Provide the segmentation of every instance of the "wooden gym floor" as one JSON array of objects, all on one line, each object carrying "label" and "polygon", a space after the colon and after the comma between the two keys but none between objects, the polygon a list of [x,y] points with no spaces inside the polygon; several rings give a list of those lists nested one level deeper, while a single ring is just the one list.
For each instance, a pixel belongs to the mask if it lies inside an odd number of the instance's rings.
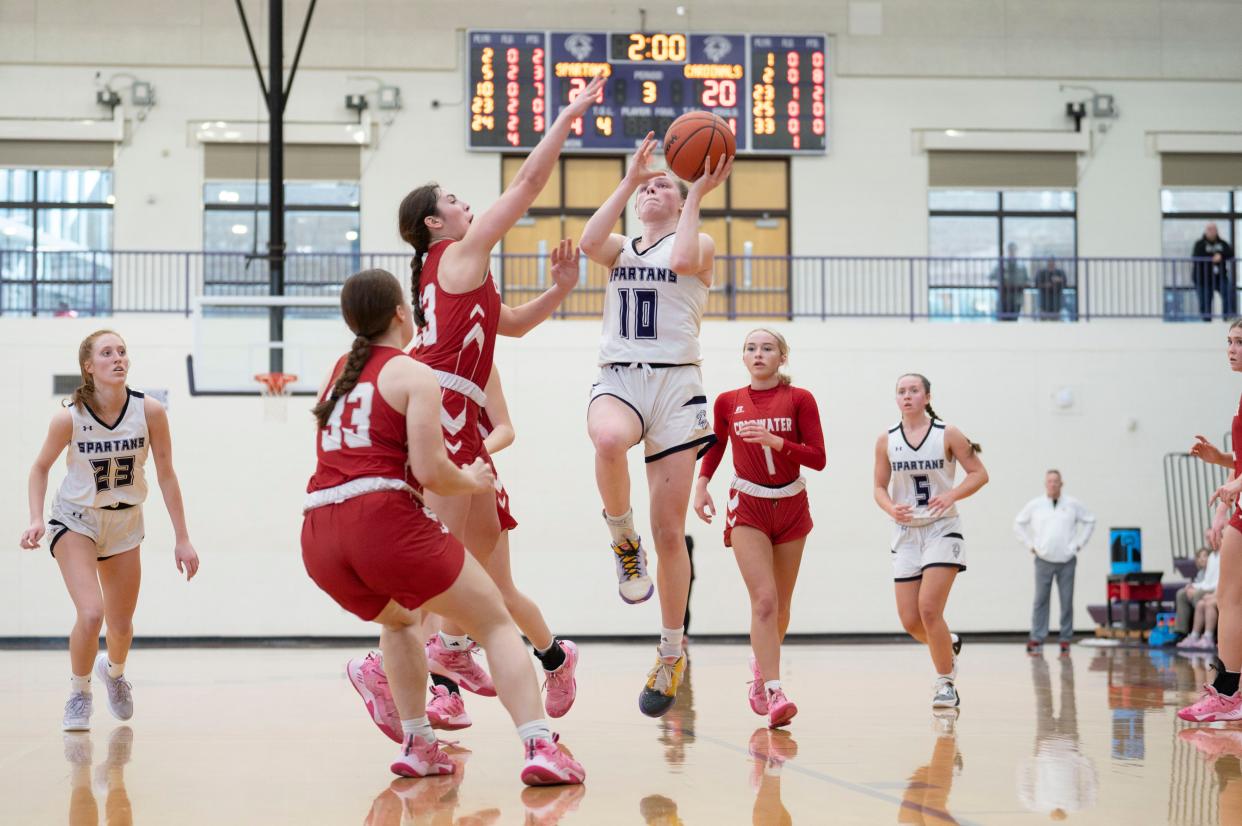
[{"label": "wooden gym floor", "polygon": [[1242,824],[1242,729],[1188,727],[1173,716],[1204,678],[1204,659],[1142,649],[1075,647],[1071,656],[1028,657],[1019,644],[972,644],[967,636],[959,682],[963,703],[960,716],[932,714],[930,668],[925,652],[914,645],[800,645],[787,647],[784,683],[802,711],[786,732],[770,733],[747,706],[747,648],[698,642],[691,647],[689,679],[674,709],[662,720],[644,718],[635,699],[655,652],[647,645],[583,644],[577,705],[556,727],[589,771],[586,787],[525,790],[517,780],[521,751],[498,700],[466,696],[474,727],[451,735],[462,771],[449,779],[396,780],[386,768],[397,747],[374,729],[341,669],[351,649],[137,649],[129,659],[137,712],[126,726],[112,719],[98,685],[92,732],[67,736],[58,729],[67,689],[67,655],[62,651],[0,651],[0,821],[6,824],[375,824],[832,824],[843,823],[1013,824],[1042,822]]}]

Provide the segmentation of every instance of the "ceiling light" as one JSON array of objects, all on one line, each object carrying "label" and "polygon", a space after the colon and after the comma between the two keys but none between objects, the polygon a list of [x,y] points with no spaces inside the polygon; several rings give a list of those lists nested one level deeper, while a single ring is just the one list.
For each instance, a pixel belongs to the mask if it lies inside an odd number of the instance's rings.
[{"label": "ceiling light", "polygon": [[247,225],[238,224],[234,224],[231,228],[232,233],[236,235],[246,235],[249,231]]},{"label": "ceiling light", "polygon": [[358,231],[351,230],[346,232],[345,236],[347,240],[352,242],[357,240],[359,236]]},{"label": "ceiling light", "polygon": [[234,191],[224,190],[218,193],[218,200],[227,203],[238,203],[240,200],[240,194]]}]

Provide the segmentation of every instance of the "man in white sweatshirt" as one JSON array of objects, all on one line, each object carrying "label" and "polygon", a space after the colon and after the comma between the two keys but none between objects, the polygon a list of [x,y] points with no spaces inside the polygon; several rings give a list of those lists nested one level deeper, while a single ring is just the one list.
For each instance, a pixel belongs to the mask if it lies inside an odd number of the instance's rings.
[{"label": "man in white sweatshirt", "polygon": [[1015,519],[1014,529],[1018,539],[1034,555],[1035,573],[1035,592],[1030,638],[1026,646],[1029,652],[1038,653],[1049,630],[1049,614],[1052,584],[1056,581],[1061,609],[1059,635],[1061,651],[1068,651],[1073,635],[1073,592],[1077,555],[1090,538],[1095,526],[1095,517],[1077,499],[1062,495],[1062,477],[1057,469],[1047,471],[1045,478],[1045,495],[1033,499],[1025,505]]}]

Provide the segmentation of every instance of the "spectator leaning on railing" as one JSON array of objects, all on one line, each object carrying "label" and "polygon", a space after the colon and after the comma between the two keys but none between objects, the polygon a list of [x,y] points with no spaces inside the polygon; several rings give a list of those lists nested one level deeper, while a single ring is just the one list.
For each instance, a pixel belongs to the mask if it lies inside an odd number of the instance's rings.
[{"label": "spectator leaning on railing", "polygon": [[1214,292],[1220,292],[1222,298],[1221,315],[1226,318],[1234,316],[1236,312],[1236,286],[1234,268],[1234,252],[1229,242],[1219,236],[1217,225],[1211,222],[1205,226],[1204,235],[1193,246],[1193,281],[1198,299],[1201,317],[1205,321],[1212,321]]},{"label": "spectator leaning on railing", "polygon": [[1042,268],[1035,273],[1035,285],[1038,291],[1040,316],[1043,320],[1059,320],[1064,306],[1064,291],[1067,284],[1067,277],[1065,271],[1059,267],[1054,258],[1048,258]]},{"label": "spectator leaning on railing", "polygon": [[1049,613],[1052,583],[1056,580],[1061,611],[1059,633],[1061,651],[1067,652],[1073,637],[1073,609],[1072,602],[1077,555],[1089,540],[1095,526],[1095,517],[1077,499],[1062,495],[1062,477],[1057,469],[1047,471],[1045,478],[1045,495],[1029,501],[1015,518],[1014,531],[1019,540],[1034,556],[1036,582],[1030,638],[1027,645],[1028,652],[1038,653],[1049,630]]}]

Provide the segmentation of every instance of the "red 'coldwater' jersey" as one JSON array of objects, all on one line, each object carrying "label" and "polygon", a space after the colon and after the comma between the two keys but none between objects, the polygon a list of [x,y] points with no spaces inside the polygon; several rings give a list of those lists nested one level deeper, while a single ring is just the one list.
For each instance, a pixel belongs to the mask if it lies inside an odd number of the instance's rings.
[{"label": "red 'coldwater' jersey", "polygon": [[[335,487],[355,479],[367,477],[380,477],[404,480],[417,487],[417,483],[407,469],[408,455],[407,429],[404,413],[393,409],[380,395],[377,385],[380,371],[392,358],[409,358],[407,354],[396,348],[375,346],[360,375],[358,382],[351,392],[337,402],[327,426],[317,431],[317,467],[308,484],[307,492]],[[333,373],[334,380],[342,368],[345,360],[342,356]],[[321,399],[332,392],[330,384]]]},{"label": "red 'coldwater' jersey", "polygon": [[[736,477],[767,487],[784,487],[799,478],[801,465],[820,471],[826,463],[823,433],[817,405],[811,392],[784,384],[767,390],[754,390],[748,386],[720,394],[714,404],[714,431],[718,441],[704,455],[699,476],[711,478],[723,459],[726,439],[732,446]],[[759,425],[785,440],[780,452],[761,445],[745,442],[739,434],[741,427],[752,424]]]},{"label": "red 'coldwater' jersey", "polygon": [[445,292],[438,280],[438,267],[444,253],[454,241],[446,241],[434,245],[427,254],[421,272],[420,301],[427,323],[420,331],[413,356],[434,370],[450,373],[470,381],[482,391],[491,372],[502,299],[490,270],[480,286],[468,292],[456,294]]}]

